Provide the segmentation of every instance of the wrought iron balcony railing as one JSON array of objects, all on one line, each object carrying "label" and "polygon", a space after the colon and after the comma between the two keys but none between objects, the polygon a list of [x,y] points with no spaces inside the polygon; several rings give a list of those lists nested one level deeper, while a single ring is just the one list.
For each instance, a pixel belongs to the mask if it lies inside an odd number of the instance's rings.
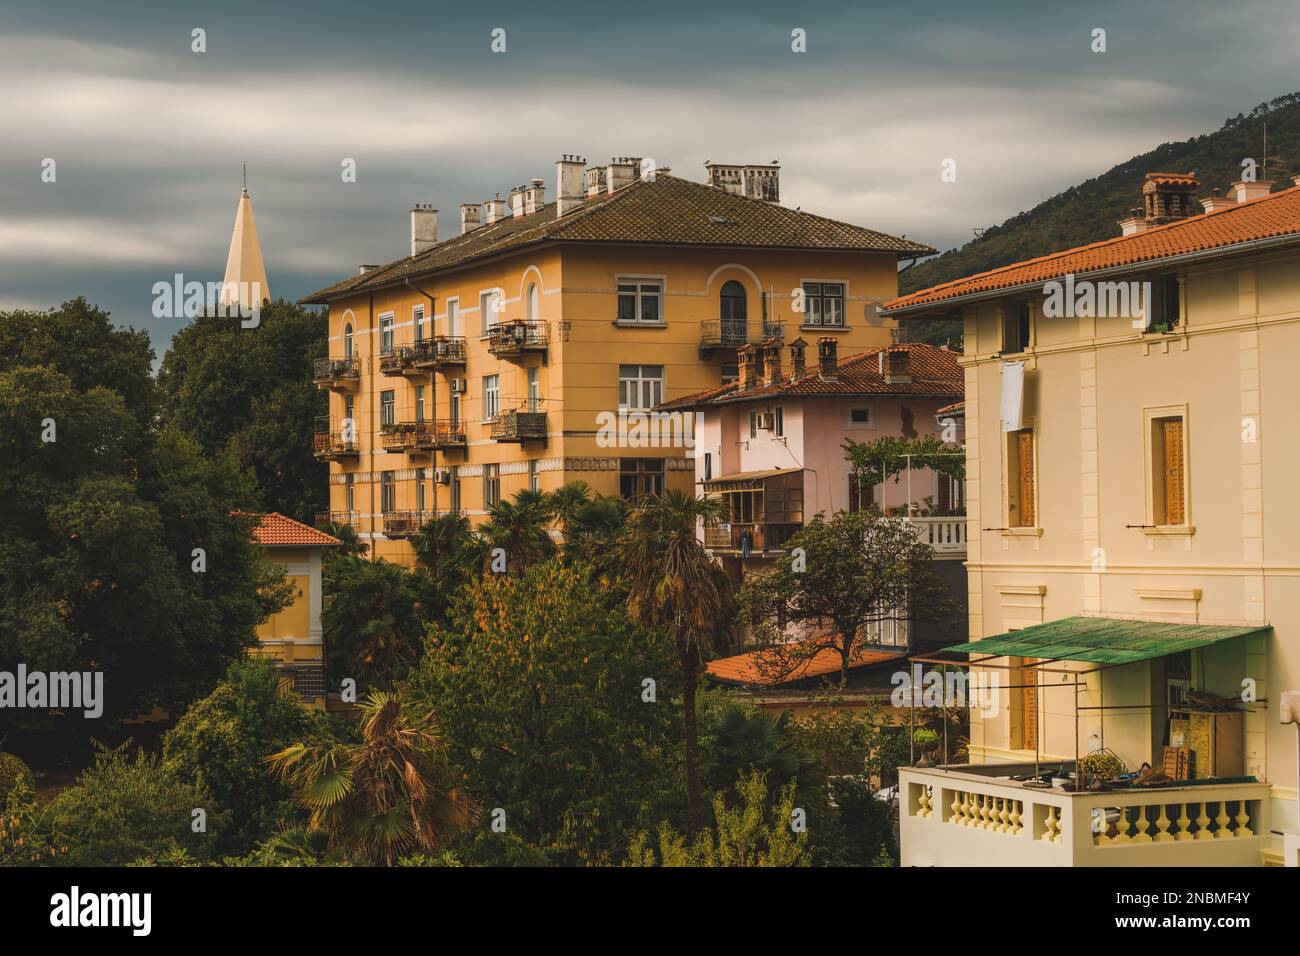
[{"label": "wrought iron balcony railing", "polygon": [[531,351],[541,352],[546,350],[549,342],[549,323],[533,320],[514,320],[497,324],[489,332],[489,352],[499,357],[518,356]]},{"label": "wrought iron balcony railing", "polygon": [[317,384],[335,387],[354,385],[359,381],[360,371],[360,361],[358,357],[327,357],[315,359],[313,371],[313,379]]},{"label": "wrought iron balcony railing", "polygon": [[318,527],[322,527],[331,525],[351,527],[355,529],[359,528],[360,515],[354,511],[328,511],[315,513],[315,523]]},{"label": "wrought iron balcony railing", "polygon": [[783,341],[784,331],[781,323],[772,320],[753,322],[736,319],[704,320],[701,324],[700,349],[705,350],[720,348],[738,348],[752,344],[756,345],[772,339]]},{"label": "wrought iron balcony railing", "polygon": [[414,368],[423,370],[447,367],[463,367],[466,363],[466,338],[459,336],[435,336],[431,338],[418,341],[412,346],[413,352],[411,363]]},{"label": "wrought iron balcony railing", "polygon": [[317,417],[315,425],[315,432],[313,438],[313,453],[318,459],[328,460],[359,455],[360,451],[354,427],[335,428],[328,417]]},{"label": "wrought iron balcony railing", "polygon": [[407,538],[419,532],[423,525],[436,516],[434,512],[425,510],[405,510],[401,511],[387,511],[383,513],[382,522],[385,536],[392,538]]},{"label": "wrought iron balcony railing", "polygon": [[544,411],[526,408],[507,411],[501,414],[491,425],[491,437],[498,442],[520,442],[532,440],[545,440],[547,436],[547,417]]},{"label": "wrought iron balcony railing", "polygon": [[778,550],[796,533],[802,528],[802,524],[791,523],[749,522],[745,523],[720,523],[705,527],[705,545],[709,550],[748,553]]}]

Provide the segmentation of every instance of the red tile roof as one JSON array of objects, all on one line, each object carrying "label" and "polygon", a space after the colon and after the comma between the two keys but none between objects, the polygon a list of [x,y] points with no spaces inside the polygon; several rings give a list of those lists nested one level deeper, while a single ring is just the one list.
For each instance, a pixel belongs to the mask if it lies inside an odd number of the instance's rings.
[{"label": "red tile roof", "polygon": [[275,512],[261,515],[258,524],[253,530],[254,537],[262,546],[275,547],[330,547],[339,546],[343,543],[337,538],[281,514]]},{"label": "red tile roof", "polygon": [[1136,233],[1062,251],[934,286],[891,300],[880,309],[885,314],[910,313],[909,318],[937,310],[940,306],[962,297],[990,295],[1009,288],[1031,287],[1072,273],[1076,276],[1124,268],[1190,254],[1221,250],[1220,254],[1230,254],[1234,246],[1261,240],[1276,239],[1281,245],[1300,241],[1300,185],[1249,201]]},{"label": "red tile roof", "polygon": [[935,249],[920,243],[768,202],[730,194],[724,190],[659,172],[653,182],[638,180],[614,192],[589,199],[576,211],[558,218],[554,201],[528,215],[504,219],[441,242],[426,251],[350,277],[301,299],[302,303],[324,303],[341,296],[400,283],[408,278],[431,273],[546,241],[621,243],[647,243],[759,248],[840,250],[893,253],[900,259],[935,254]]},{"label": "red tile roof", "polygon": [[[720,386],[660,404],[656,410],[686,409],[775,397],[823,397],[898,396],[956,398],[964,396],[964,374],[958,365],[959,353],[943,348],[921,343],[909,343],[876,348],[839,360],[837,382],[824,381],[814,364],[813,370],[796,379],[791,377],[779,383],[744,389],[739,381]],[[879,353],[888,349],[902,349],[910,353],[910,382],[887,382],[879,369]]]},{"label": "red tile roof", "polygon": [[[706,669],[708,674],[717,679],[729,683],[774,686],[807,678],[821,676],[838,672],[841,666],[840,653],[832,649],[820,650],[808,660],[800,664],[798,669],[779,681],[766,678],[760,673],[759,664],[764,651],[753,651],[708,662]],[[849,663],[850,670],[873,665],[896,659],[902,659],[906,656],[902,651],[864,650]]]}]

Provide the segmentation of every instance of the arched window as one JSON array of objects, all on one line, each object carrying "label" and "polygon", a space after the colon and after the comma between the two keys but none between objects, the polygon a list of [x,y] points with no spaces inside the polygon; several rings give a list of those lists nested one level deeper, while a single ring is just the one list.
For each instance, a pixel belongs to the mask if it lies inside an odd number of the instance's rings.
[{"label": "arched window", "polygon": [[722,338],[724,343],[737,342],[742,344],[746,341],[747,305],[745,288],[737,281],[731,280],[723,285],[720,292],[720,313]]},{"label": "arched window", "polygon": [[353,358],[353,329],[350,323],[345,326],[344,335],[344,349],[345,357],[349,359]]},{"label": "arched window", "polygon": [[526,291],[525,304],[525,318],[530,321],[536,320],[539,316],[540,296],[537,284],[531,282]]}]

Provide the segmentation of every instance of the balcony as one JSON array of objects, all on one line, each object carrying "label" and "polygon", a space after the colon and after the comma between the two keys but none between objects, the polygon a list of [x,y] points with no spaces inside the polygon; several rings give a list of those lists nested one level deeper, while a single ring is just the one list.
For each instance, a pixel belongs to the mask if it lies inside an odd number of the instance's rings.
[{"label": "balcony", "polygon": [[324,357],[314,360],[313,379],[317,387],[345,391],[352,391],[358,387],[360,374],[360,360],[356,357]]},{"label": "balcony", "polygon": [[436,336],[414,343],[411,364],[412,368],[419,371],[434,370],[445,368],[463,368],[466,364],[466,341],[464,337],[454,336]]},{"label": "balcony", "polygon": [[467,449],[467,437],[464,423],[437,422],[434,426],[431,437],[431,448],[442,451]]},{"label": "balcony", "polygon": [[519,358],[530,352],[546,353],[549,342],[549,323],[533,320],[514,320],[496,325],[490,329],[488,349],[491,354],[500,358]]},{"label": "balcony", "polygon": [[711,550],[743,554],[773,551],[779,551],[789,539],[804,526],[800,523],[772,523],[753,522],[749,523],[723,523],[704,527],[705,547]]},{"label": "balcony", "polygon": [[381,427],[380,443],[386,452],[428,453],[433,447],[434,430],[431,422],[418,421],[395,423]]},{"label": "balcony", "polygon": [[359,513],[352,511],[327,511],[315,513],[315,526],[322,527],[333,525],[338,526],[347,526],[354,529],[359,529],[360,517]]},{"label": "balcony", "polygon": [[736,349],[752,344],[756,345],[772,339],[782,341],[784,333],[781,323],[773,321],[751,322],[735,319],[704,320],[701,324],[701,333],[699,349],[701,357],[705,357],[716,349]]},{"label": "balcony", "polygon": [[911,517],[906,520],[915,527],[921,541],[929,545],[935,552],[937,557],[950,557],[956,555],[965,555],[967,550],[966,529],[966,517],[962,515],[941,517]]},{"label": "balcony", "polygon": [[1204,783],[1073,793],[1058,788],[1036,789],[1010,778],[1035,770],[1033,764],[996,766],[900,767],[899,811],[902,866],[1262,866],[1261,851],[1268,836],[1269,784],[1208,780]]},{"label": "balcony", "polygon": [[525,441],[538,440],[545,441],[547,436],[547,417],[544,411],[516,409],[505,412],[491,423],[491,437],[496,441],[521,443]]},{"label": "balcony", "polygon": [[360,448],[356,438],[355,429],[351,428],[335,429],[328,418],[322,417],[316,419],[313,447],[313,454],[319,460],[330,461],[359,456]]},{"label": "balcony", "polygon": [[413,370],[413,365],[415,350],[414,346],[390,346],[381,350],[379,358],[379,365],[381,373],[388,375],[401,375]]},{"label": "balcony", "polygon": [[431,511],[411,510],[413,511],[388,511],[383,513],[382,518],[383,532],[386,537],[394,539],[406,539],[419,532],[424,525],[435,517],[435,513]]}]

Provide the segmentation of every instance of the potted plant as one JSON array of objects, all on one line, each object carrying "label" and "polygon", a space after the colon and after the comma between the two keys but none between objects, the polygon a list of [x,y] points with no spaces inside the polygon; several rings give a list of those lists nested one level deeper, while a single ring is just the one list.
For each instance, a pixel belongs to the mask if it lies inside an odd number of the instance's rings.
[{"label": "potted plant", "polygon": [[912,740],[921,752],[920,758],[917,760],[916,767],[929,767],[934,766],[932,754],[939,742],[939,734],[933,730],[926,727],[913,731]]},{"label": "potted plant", "polygon": [[1080,762],[1088,785],[1095,787],[1113,780],[1125,772],[1126,767],[1122,759],[1112,751],[1103,749],[1091,753],[1083,757]]}]

